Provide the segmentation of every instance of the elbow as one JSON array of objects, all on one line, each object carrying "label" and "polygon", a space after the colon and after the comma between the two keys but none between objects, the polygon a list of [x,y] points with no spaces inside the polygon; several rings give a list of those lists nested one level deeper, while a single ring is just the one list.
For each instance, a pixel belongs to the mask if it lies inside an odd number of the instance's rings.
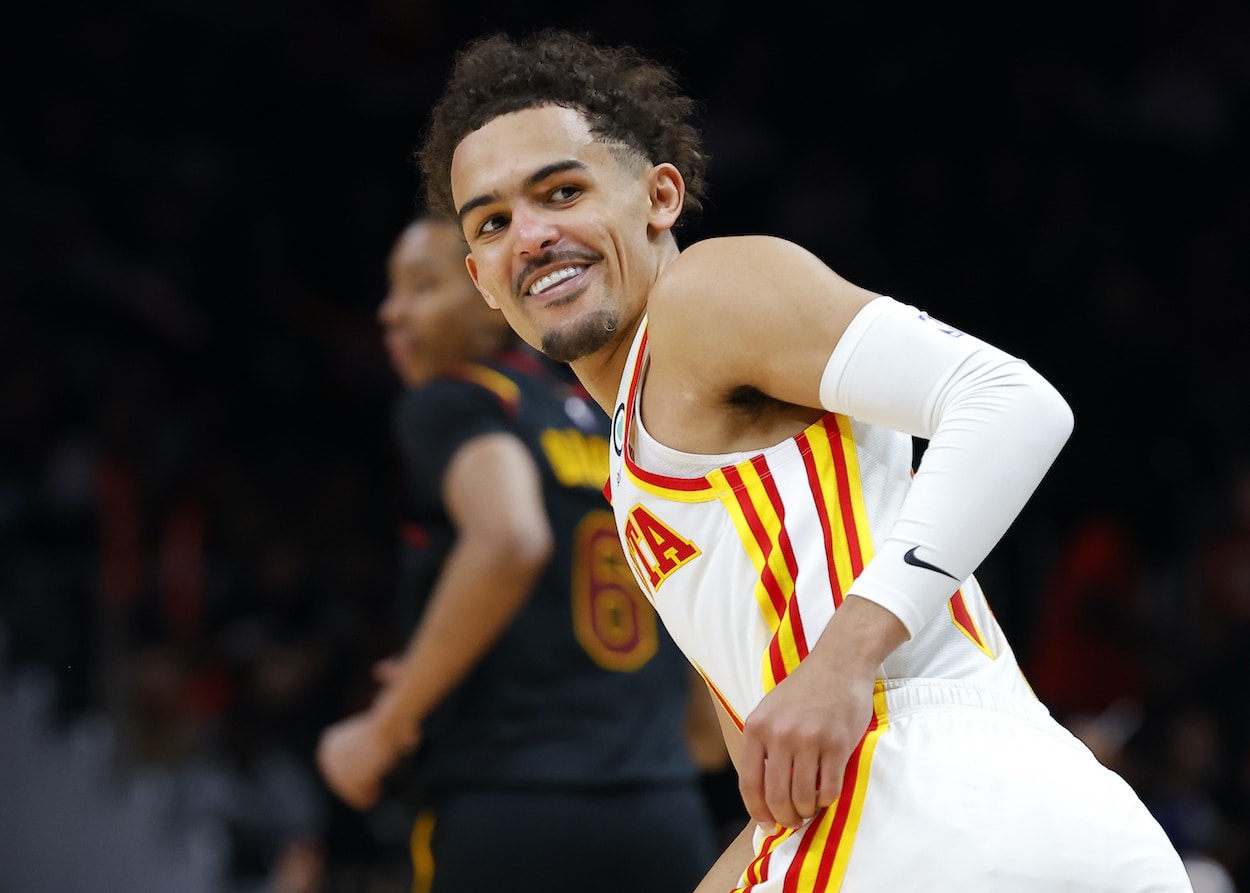
[{"label": "elbow", "polygon": [[1056,388],[1038,374],[1033,372],[1032,381],[1027,389],[1029,399],[1022,402],[1023,416],[1021,430],[1029,432],[1029,437],[1039,454],[1048,456],[1048,461],[1053,461],[1071,436],[1075,425],[1074,413],[1069,403]]},{"label": "elbow", "polygon": [[1045,414],[1048,420],[1048,428],[1054,432],[1061,444],[1067,440],[1074,430],[1075,420],[1074,413],[1069,403],[1054,386],[1047,381],[1043,390],[1043,401],[1046,405]]},{"label": "elbow", "polygon": [[538,576],[554,557],[555,549],[555,538],[549,523],[532,524],[512,529],[502,534],[496,539],[494,550],[498,564],[516,574],[533,577]]}]

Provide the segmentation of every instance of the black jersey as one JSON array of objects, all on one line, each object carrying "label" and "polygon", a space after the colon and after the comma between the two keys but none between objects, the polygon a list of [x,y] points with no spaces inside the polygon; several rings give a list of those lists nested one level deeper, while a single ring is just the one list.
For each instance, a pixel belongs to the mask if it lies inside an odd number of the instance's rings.
[{"label": "black jersey", "polygon": [[487,432],[511,432],[523,442],[541,470],[544,500],[555,538],[554,556],[525,605],[497,643],[425,723],[415,767],[423,786],[490,784],[594,787],[691,779],[697,775],[683,740],[687,665],[635,583],[619,546],[610,507],[602,493],[606,479],[609,420],[562,369],[530,353],[514,352],[482,364],[465,364],[431,384],[407,390],[398,405],[396,422],[406,473],[403,594],[409,630],[417,620],[455,535],[440,498],[443,477],[451,458],[464,443]]}]

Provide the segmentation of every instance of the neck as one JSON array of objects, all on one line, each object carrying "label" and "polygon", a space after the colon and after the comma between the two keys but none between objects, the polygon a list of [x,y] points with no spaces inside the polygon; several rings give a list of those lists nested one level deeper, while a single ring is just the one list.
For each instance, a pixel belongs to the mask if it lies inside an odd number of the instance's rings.
[{"label": "neck", "polygon": [[681,253],[670,232],[665,231],[656,245],[658,262],[655,267],[653,277],[635,314],[618,329],[618,337],[597,353],[572,362],[570,366],[589,394],[610,418],[613,414],[618,390],[632,344],[647,310],[647,298],[661,272]]},{"label": "neck", "polygon": [[619,330],[620,336],[609,345],[595,354],[572,362],[570,366],[591,397],[610,418],[613,413],[618,390],[630,349],[642,320],[641,314],[630,321],[629,325]]}]

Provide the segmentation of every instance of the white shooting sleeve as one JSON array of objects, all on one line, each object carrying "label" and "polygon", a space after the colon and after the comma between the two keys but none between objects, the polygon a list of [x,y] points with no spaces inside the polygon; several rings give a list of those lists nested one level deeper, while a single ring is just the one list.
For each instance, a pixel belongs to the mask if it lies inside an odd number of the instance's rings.
[{"label": "white shooting sleeve", "polygon": [[1074,419],[1067,403],[1049,383],[1023,361],[886,296],[872,301],[856,315],[831,356],[820,382],[820,398],[825,409],[930,440],[896,520],[874,545],[874,556],[848,591],[890,609],[914,636],[982,562],[1016,518],[1071,434]]}]

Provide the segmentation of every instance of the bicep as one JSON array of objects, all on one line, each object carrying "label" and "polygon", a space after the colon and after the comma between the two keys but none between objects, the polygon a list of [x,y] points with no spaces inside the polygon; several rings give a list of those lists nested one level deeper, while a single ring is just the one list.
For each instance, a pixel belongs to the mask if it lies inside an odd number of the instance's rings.
[{"label": "bicep", "polygon": [[493,432],[470,439],[457,449],[449,462],[443,479],[442,492],[444,504],[460,538],[474,541],[491,550],[513,550],[526,554],[549,551],[552,536],[543,498],[541,471],[522,441],[514,435],[506,432]]}]

